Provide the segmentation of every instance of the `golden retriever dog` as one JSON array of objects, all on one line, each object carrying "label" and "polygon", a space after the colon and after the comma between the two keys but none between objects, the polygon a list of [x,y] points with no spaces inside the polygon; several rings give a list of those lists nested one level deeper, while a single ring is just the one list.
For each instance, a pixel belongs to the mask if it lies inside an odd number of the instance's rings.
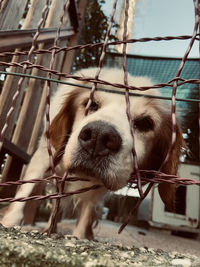
[{"label": "golden retriever dog", "polygon": [[[88,179],[88,181],[78,181],[68,183],[64,192],[73,191],[97,184],[102,185],[98,189],[79,194],[73,197],[79,212],[79,217],[73,235],[79,238],[93,239],[92,227],[95,217],[95,213],[98,203],[108,191],[116,191],[126,185],[133,171],[133,157],[132,153],[133,141],[127,116],[124,90],[108,85],[98,85],[105,90],[96,90],[86,117],[85,112],[91,90],[70,85],[61,85],[52,98],[50,112],[51,123],[50,128],[50,140],[55,159],[57,157],[56,171],[61,176],[68,170],[68,177],[78,177],[82,179]],[[172,128],[170,108],[164,101],[142,95],[142,91],[134,91],[140,96],[130,96],[130,110],[134,128],[134,143],[139,169],[158,170],[166,156],[171,142]],[[46,137],[43,133],[38,146],[27,168],[24,179],[32,179],[44,177],[49,167],[49,155],[47,149]],[[7,227],[21,224],[23,220],[24,203],[14,202],[10,205],[1,223]],[[177,125],[176,133],[177,135],[175,147],[168,162],[162,171],[168,174],[176,174],[181,149],[183,142],[181,131]],[[103,67],[99,79],[113,83],[123,84],[124,75],[122,70]],[[159,187],[160,196],[168,208],[172,209],[175,198],[175,186],[163,182]],[[147,77],[134,77],[128,74],[128,84],[136,87],[153,85]],[[23,184],[16,194],[16,198],[30,196],[35,184]],[[94,78],[97,70],[95,67],[78,71],[77,76]],[[150,95],[160,95],[158,90],[150,89],[146,93]],[[85,81],[76,81],[75,83],[91,86],[93,84]],[[68,199],[64,198],[62,202],[63,208]],[[68,79],[69,82],[74,83],[73,79]]]}]

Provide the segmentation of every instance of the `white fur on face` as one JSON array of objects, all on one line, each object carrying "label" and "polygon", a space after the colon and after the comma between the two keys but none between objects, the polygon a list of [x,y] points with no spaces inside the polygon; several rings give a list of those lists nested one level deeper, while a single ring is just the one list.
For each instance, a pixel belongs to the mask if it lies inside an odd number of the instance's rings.
[{"label": "white fur on face", "polygon": [[[97,91],[95,94],[95,102],[99,103],[99,108],[96,112],[91,112],[86,116],[84,115],[85,109],[83,102],[88,100],[89,95],[89,91],[83,91],[76,100],[76,114],[71,135],[65,148],[62,163],[65,168],[70,169],[74,164],[79,156],[80,148],[78,137],[83,127],[89,123],[97,121],[102,121],[112,125],[118,132],[122,140],[122,145],[120,150],[116,154],[109,157],[108,164],[105,170],[101,171],[103,177],[99,177],[99,173],[93,175],[92,179],[96,178],[103,183],[108,189],[115,190],[125,186],[133,170],[133,159],[132,155],[133,141],[130,130],[130,127],[126,112],[126,103],[124,95],[110,93]],[[136,97],[130,96],[131,114],[133,121],[139,119],[137,118],[146,117],[151,118],[154,125],[153,129],[145,131],[141,131],[136,128],[134,137],[135,143],[135,148],[139,166],[141,166],[147,159],[151,150],[154,138],[156,133],[160,127],[161,119],[160,115],[156,107],[155,101],[142,97]],[[147,79],[144,79],[144,84],[142,84],[142,78],[136,78],[137,82],[136,86],[147,85]],[[79,176],[88,177],[84,172],[80,172],[73,167],[73,173]],[[95,174],[95,168],[99,167],[94,165],[93,170]],[[129,79],[133,79],[130,76]]]}]

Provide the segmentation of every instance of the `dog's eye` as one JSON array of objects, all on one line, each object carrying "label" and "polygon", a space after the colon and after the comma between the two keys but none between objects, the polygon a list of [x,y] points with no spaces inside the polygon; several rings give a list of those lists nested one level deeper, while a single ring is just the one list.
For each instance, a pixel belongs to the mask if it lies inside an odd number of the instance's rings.
[{"label": "dog's eye", "polygon": [[147,116],[146,117],[136,118],[134,121],[134,125],[135,129],[139,130],[141,132],[147,132],[154,129],[154,121],[150,118],[152,117]]},{"label": "dog's eye", "polygon": [[[90,111],[92,111],[93,112],[98,110],[99,108],[99,106],[98,101],[97,103],[94,99],[90,105],[89,110]],[[88,103],[89,99],[86,99],[83,104],[84,107],[86,107]]]}]

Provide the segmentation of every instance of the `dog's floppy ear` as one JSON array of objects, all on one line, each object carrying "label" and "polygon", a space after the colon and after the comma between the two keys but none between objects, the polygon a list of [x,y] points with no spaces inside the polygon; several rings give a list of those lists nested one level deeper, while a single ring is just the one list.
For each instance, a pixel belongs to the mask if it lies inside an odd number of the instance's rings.
[{"label": "dog's floppy ear", "polygon": [[[177,124],[176,129],[176,139],[175,143],[174,148],[167,162],[163,167],[161,170],[163,173],[175,175],[177,174],[178,165],[179,163],[179,159],[181,152],[181,148],[186,146],[185,145],[180,127]],[[162,183],[158,185],[158,190],[161,198],[164,203],[169,211],[175,211],[176,191],[177,185],[175,184],[166,183]],[[172,128],[171,118],[170,115],[164,121],[164,127],[161,129],[163,133],[161,135],[162,140],[158,140],[162,143],[160,143],[160,147],[162,155],[162,160],[164,161],[166,156],[168,152],[168,150],[171,144]]]},{"label": "dog's floppy ear", "polygon": [[76,97],[80,94],[80,89],[77,89],[69,93],[63,103],[63,106],[55,117],[50,125],[50,132],[49,130],[50,136],[50,141],[55,150],[54,160],[57,162],[59,161],[64,151],[64,149],[67,143],[72,130],[72,128],[75,116],[76,108],[75,101]]}]

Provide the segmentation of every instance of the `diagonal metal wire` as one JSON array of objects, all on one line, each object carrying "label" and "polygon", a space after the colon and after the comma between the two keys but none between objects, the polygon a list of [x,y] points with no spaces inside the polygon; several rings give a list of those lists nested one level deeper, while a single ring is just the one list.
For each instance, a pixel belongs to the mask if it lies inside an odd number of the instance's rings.
[{"label": "diagonal metal wire", "polygon": [[[175,146],[176,138],[176,129],[177,125],[176,114],[176,93],[178,84],[176,79],[173,84],[173,87],[171,100],[172,100],[171,104],[172,130],[172,134],[171,145],[169,149],[168,153],[165,159],[160,168],[160,170],[162,170],[169,160],[171,154]],[[185,63],[192,48],[195,40],[198,33],[199,25],[200,14],[199,13],[198,0],[193,0],[194,4],[195,14],[195,22],[193,34],[189,44],[183,57],[179,67],[176,74],[175,78],[180,77],[182,71]]]}]

